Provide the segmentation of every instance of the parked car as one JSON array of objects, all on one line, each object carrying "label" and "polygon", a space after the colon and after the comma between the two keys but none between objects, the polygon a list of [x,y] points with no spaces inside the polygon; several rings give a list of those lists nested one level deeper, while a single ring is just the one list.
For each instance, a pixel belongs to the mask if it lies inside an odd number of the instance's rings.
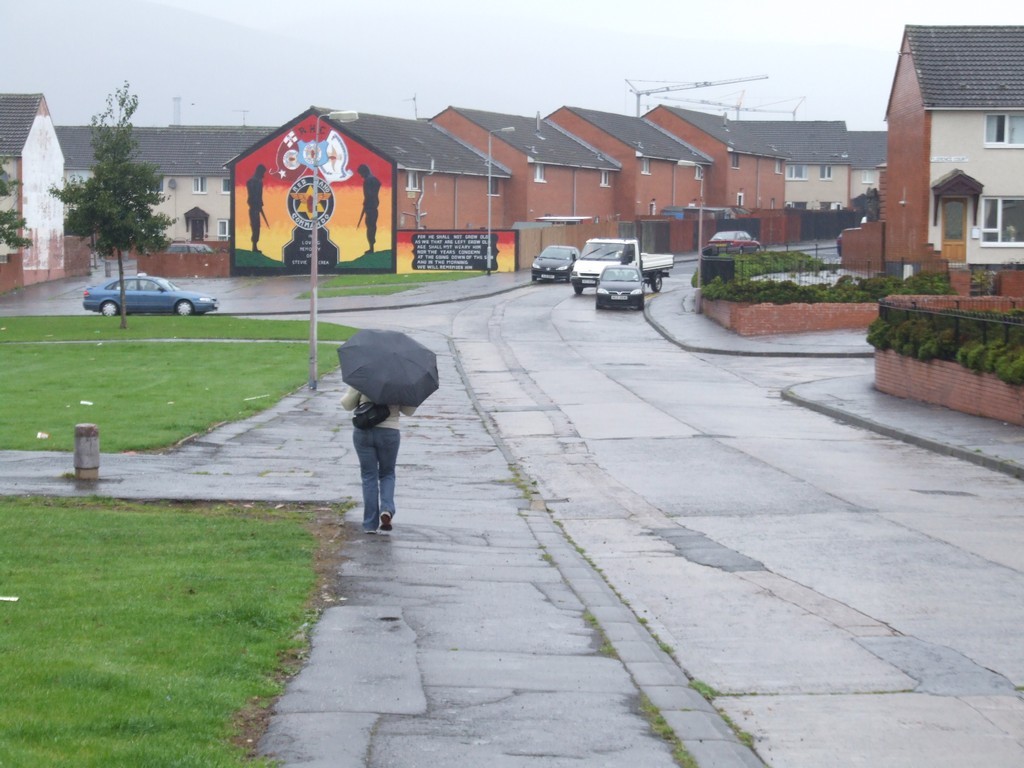
[{"label": "parked car", "polygon": [[623,307],[642,310],[645,303],[643,275],[638,267],[624,265],[620,266],[612,265],[605,268],[600,275],[596,289],[596,309],[615,307]]},{"label": "parked car", "polygon": [[[204,294],[183,290],[168,279],[142,274],[125,278],[125,298],[128,314],[175,314],[185,316],[218,310],[218,299]],[[101,313],[106,316],[116,316],[120,314],[120,281],[116,278],[101,285],[88,287],[84,290],[83,303],[84,309]]]},{"label": "parked car", "polygon": [[167,247],[166,252],[171,253],[214,253],[213,249],[208,245],[204,243],[182,242],[173,242]]},{"label": "parked car", "polygon": [[562,245],[550,245],[545,248],[533,262],[531,274],[532,281],[557,281],[564,280],[568,283],[572,267],[579,255],[579,251],[575,247]]},{"label": "parked car", "polygon": [[702,251],[703,255],[708,256],[717,255],[721,253],[745,253],[758,251],[762,247],[760,242],[744,231],[721,231],[712,236]]}]

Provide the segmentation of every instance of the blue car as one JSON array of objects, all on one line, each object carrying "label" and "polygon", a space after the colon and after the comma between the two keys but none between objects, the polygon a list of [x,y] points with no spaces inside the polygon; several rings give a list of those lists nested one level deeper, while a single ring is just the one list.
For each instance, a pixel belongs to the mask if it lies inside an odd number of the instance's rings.
[{"label": "blue car", "polygon": [[[167,279],[140,274],[125,278],[125,298],[128,314],[175,314],[184,316],[215,311],[219,308],[217,299],[203,294],[183,290]],[[84,290],[83,306],[86,310],[98,312],[106,316],[118,316],[121,310],[120,281],[116,279],[101,285],[89,287]]]}]

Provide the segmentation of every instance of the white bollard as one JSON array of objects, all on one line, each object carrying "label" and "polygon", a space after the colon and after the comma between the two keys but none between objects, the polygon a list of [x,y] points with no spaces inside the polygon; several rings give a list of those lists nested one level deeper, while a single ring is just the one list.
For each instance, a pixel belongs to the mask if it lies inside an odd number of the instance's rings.
[{"label": "white bollard", "polygon": [[94,424],[79,424],[75,426],[74,455],[75,476],[77,480],[98,480],[100,457],[98,427]]}]

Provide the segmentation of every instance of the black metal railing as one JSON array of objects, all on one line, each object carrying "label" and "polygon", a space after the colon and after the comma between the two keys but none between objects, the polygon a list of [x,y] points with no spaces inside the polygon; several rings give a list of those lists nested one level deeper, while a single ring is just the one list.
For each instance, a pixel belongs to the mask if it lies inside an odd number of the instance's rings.
[{"label": "black metal railing", "polygon": [[1019,313],[976,311],[953,308],[936,309],[919,307],[904,300],[883,299],[879,303],[879,316],[892,326],[908,320],[919,319],[925,320],[937,334],[950,329],[958,346],[973,341],[985,343],[1000,341],[1009,346],[1024,346],[1024,300],[1019,300],[1023,310]]}]

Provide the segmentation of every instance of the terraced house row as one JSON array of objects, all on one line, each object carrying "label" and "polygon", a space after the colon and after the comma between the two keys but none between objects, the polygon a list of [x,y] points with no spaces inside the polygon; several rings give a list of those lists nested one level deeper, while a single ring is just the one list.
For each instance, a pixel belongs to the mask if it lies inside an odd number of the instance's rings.
[{"label": "terraced house row", "polygon": [[[542,118],[450,106],[426,121],[359,113],[357,120],[336,121],[329,107],[311,107],[278,127],[136,127],[140,159],[155,164],[163,178],[163,211],[174,219],[168,238],[224,243],[255,268],[291,261],[294,271],[308,270],[310,231],[326,230],[328,254],[345,263],[377,269],[416,265],[427,241],[398,233],[506,231],[557,223],[635,221],[640,218],[734,215],[783,209],[864,209],[867,198],[877,199],[877,218],[862,235],[890,259],[939,258],[979,265],[1003,263],[1024,257],[1024,39],[1024,27],[906,27],[886,113],[889,131],[849,131],[844,121],[742,120],[661,105],[639,118],[567,105]],[[0,287],[60,277],[63,273],[60,205],[42,194],[57,177],[88,176],[92,162],[89,126],[53,126],[42,94],[0,95],[0,150],[6,174],[22,181],[16,205],[25,213],[34,247],[0,257]],[[249,182],[262,165],[261,187],[282,200],[266,223],[253,223],[247,198]],[[360,212],[367,182],[363,170],[377,182],[373,243]]]}]

